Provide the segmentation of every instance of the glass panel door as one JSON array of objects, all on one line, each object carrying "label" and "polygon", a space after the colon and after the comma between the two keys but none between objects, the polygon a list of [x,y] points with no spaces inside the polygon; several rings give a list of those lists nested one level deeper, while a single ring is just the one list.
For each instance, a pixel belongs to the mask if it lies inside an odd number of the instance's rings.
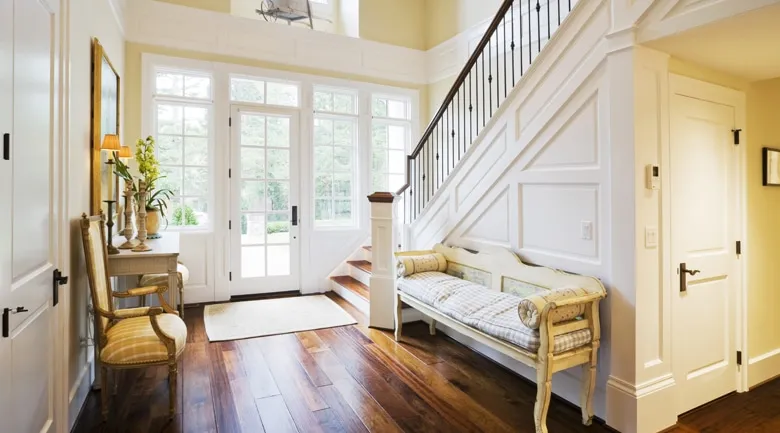
[{"label": "glass panel door", "polygon": [[231,296],[299,290],[299,260],[300,250],[298,216],[298,122],[297,111],[273,108],[259,108],[234,105],[232,109],[231,146]]}]

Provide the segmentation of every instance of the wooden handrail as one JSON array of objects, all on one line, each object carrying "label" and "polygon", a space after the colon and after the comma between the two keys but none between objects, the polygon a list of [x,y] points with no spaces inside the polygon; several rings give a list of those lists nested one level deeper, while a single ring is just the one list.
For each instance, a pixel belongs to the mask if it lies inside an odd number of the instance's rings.
[{"label": "wooden handrail", "polygon": [[430,138],[439,122],[447,111],[448,107],[458,93],[459,89],[465,82],[474,66],[483,52],[490,42],[493,35],[498,29],[506,14],[516,0],[504,0],[492,21],[463,68],[453,83],[442,104],[429,124],[411,155],[407,155],[407,162],[406,183],[395,193],[400,196],[409,188],[411,181],[411,165],[413,160],[418,156],[425,144]]}]

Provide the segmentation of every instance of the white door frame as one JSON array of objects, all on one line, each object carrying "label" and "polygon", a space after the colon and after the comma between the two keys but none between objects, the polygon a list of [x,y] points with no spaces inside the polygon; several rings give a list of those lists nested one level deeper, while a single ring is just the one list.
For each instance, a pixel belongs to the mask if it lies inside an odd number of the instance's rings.
[{"label": "white door frame", "polygon": [[[737,198],[738,207],[737,216],[737,231],[742,242],[742,250],[738,260],[739,276],[734,294],[735,322],[735,349],[743,352],[742,365],[737,367],[737,392],[748,392],[747,369],[747,286],[747,262],[749,258],[745,242],[747,235],[746,231],[747,211],[746,207],[747,185],[746,153],[748,137],[746,119],[746,96],[744,92],[683,76],[669,73],[669,100],[670,108],[673,100],[672,96],[676,94],[735,107],[735,127],[741,129],[740,143],[737,147]],[[667,257],[663,262],[675,266],[671,259],[671,229],[663,230],[664,253]],[[671,203],[667,194],[662,206],[666,208],[663,212],[667,228],[671,223]],[[672,141],[671,136],[667,145],[662,147],[662,158],[667,164],[670,159]],[[666,168],[664,183],[670,185],[670,170]],[[669,278],[677,278],[677,273],[669,271]],[[674,282],[670,279],[667,283],[667,289],[673,287]],[[668,110],[669,122],[671,122],[671,110]],[[672,333],[674,333],[674,322],[672,322]]]}]

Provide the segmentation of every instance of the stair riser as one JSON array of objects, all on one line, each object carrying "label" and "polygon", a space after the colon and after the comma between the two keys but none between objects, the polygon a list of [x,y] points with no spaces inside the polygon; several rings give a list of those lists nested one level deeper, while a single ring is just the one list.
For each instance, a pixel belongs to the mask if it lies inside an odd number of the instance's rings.
[{"label": "stair riser", "polygon": [[372,251],[364,249],[362,249],[363,253],[363,260],[365,260],[371,262],[372,262]]},{"label": "stair riser", "polygon": [[331,281],[331,289],[340,296],[368,316],[370,312],[370,306],[368,301],[357,295],[349,289],[345,288],[339,284],[334,281]]},{"label": "stair riser", "polygon": [[350,266],[350,276],[351,276],[365,285],[370,287],[370,278],[371,274],[365,271],[354,266]]}]

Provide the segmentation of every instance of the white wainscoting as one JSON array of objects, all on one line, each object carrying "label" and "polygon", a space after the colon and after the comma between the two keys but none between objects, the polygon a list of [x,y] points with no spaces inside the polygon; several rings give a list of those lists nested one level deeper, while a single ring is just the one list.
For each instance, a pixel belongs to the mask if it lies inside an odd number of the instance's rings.
[{"label": "white wainscoting", "polygon": [[152,0],[133,0],[128,3],[126,33],[127,41],[209,53],[255,59],[274,63],[291,65],[417,84],[426,83],[425,53],[422,51],[339,35],[313,31],[295,26],[282,26],[272,23],[215,12],[180,6]]},{"label": "white wainscoting", "polygon": [[[604,38],[610,27],[609,1],[581,2],[493,118],[419,218],[410,227],[411,249],[425,249],[440,241],[477,250],[496,245],[511,248],[526,261],[602,278],[608,286],[611,274],[609,233],[610,185],[609,166],[601,160],[609,151],[608,93],[609,84],[605,63],[607,53]],[[602,418],[605,413],[605,388],[609,363],[609,318],[602,325],[602,345],[595,413]],[[557,374],[556,393],[578,405],[578,371]],[[454,334],[455,338],[533,380],[534,372],[511,363],[468,340]],[[602,317],[608,316],[609,307],[606,301],[602,307]],[[583,237],[583,222],[590,228]]]}]

